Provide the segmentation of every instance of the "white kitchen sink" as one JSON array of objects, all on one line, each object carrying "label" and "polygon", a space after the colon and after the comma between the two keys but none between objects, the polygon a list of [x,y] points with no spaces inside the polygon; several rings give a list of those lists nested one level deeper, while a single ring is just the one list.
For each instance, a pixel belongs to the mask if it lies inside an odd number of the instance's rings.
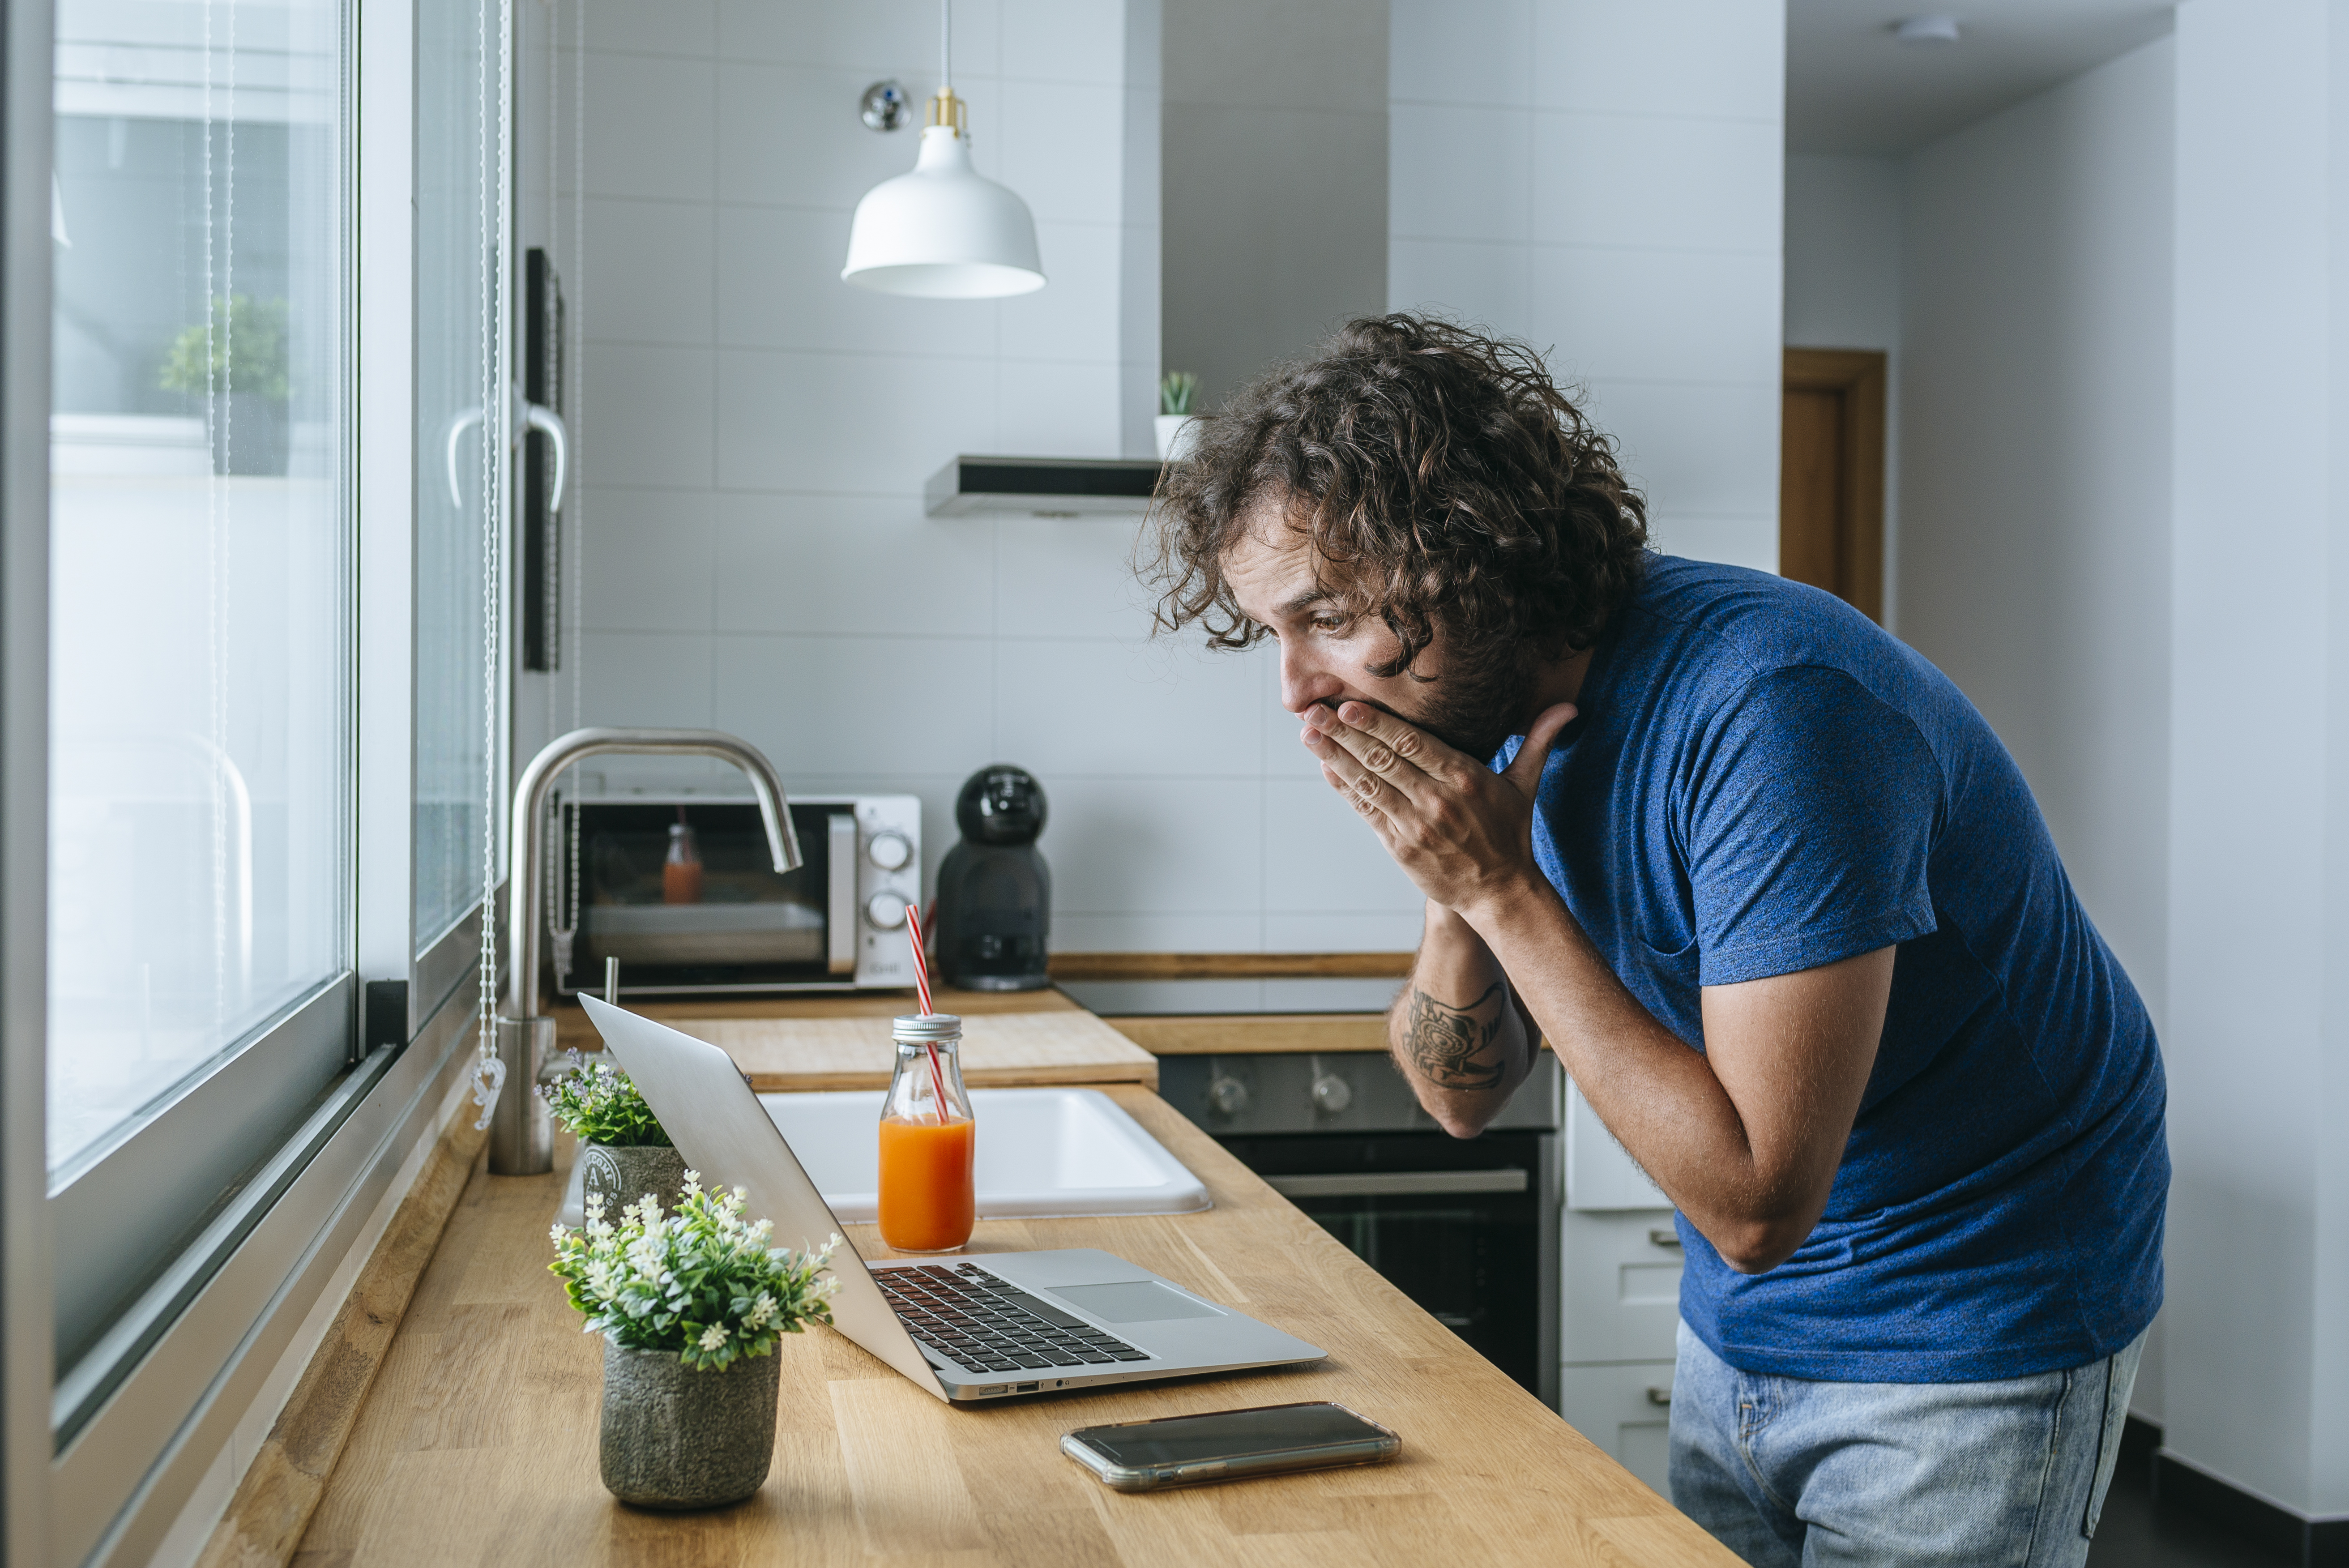
[{"label": "white kitchen sink", "polygon": [[[969,1096],[978,1126],[975,1170],[978,1214],[986,1219],[1182,1213],[1208,1209],[1212,1201],[1204,1185],[1109,1096],[1090,1088],[1038,1087],[972,1090]],[[880,1090],[762,1094],[760,1098],[840,1220],[870,1221],[877,1217],[877,1123],[885,1096]]]},{"label": "white kitchen sink", "polygon": [[[978,1215],[988,1219],[1185,1213],[1209,1209],[1213,1202],[1204,1185],[1116,1103],[1095,1089],[1038,1087],[970,1090],[977,1131],[975,1169]],[[877,1124],[885,1095],[881,1090],[764,1094],[758,1096],[838,1219],[846,1223],[877,1219]],[[566,1226],[580,1224],[584,1165],[575,1159],[560,1219]]]}]

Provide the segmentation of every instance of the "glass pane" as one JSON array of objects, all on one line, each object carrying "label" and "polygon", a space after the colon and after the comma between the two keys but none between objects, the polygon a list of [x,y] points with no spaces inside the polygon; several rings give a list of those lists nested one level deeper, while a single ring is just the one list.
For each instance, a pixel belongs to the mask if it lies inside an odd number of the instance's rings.
[{"label": "glass pane", "polygon": [[498,278],[496,8],[479,0],[419,0],[418,28],[416,313],[417,355],[416,802],[414,826],[414,940],[420,953],[479,900],[482,885],[486,739],[483,717],[485,576],[497,568],[483,552],[504,473],[494,459],[505,411],[495,396],[493,290]]},{"label": "glass pane", "polygon": [[58,0],[52,232],[55,290],[52,487],[49,1158],[52,1170],[95,1146],[288,1002],[347,967],[350,803],[341,72],[339,0]]}]

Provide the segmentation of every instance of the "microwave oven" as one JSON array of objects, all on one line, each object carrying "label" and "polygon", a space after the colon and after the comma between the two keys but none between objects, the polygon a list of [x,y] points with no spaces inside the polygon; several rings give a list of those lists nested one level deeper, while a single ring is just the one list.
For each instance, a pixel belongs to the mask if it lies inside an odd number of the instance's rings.
[{"label": "microwave oven", "polygon": [[[641,997],[903,988],[915,983],[905,908],[921,898],[920,800],[913,795],[795,796],[788,812],[803,859],[798,871],[776,874],[756,802],[750,797],[634,794],[554,800],[552,909],[574,911],[571,964],[554,976],[561,994],[601,993],[606,959],[617,959],[620,994]],[[678,824],[689,830],[699,869],[688,876],[664,872]]]}]

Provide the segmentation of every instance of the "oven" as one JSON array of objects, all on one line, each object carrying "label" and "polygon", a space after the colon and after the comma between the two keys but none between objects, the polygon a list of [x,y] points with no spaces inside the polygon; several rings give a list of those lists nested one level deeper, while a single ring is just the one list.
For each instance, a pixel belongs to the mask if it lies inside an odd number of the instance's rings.
[{"label": "oven", "polygon": [[755,799],[701,794],[631,794],[553,801],[550,915],[557,990],[601,992],[606,960],[616,960],[623,996],[655,997],[903,988],[914,983],[905,909],[921,898],[920,801],[912,795],[799,796],[788,807],[804,862],[794,873],[775,873]]},{"label": "oven", "polygon": [[1413,1300],[1553,1409],[1559,1398],[1560,1070],[1547,1051],[1493,1127],[1474,1139],[1455,1139],[1437,1127],[1382,1053],[1162,1055],[1160,1094]]}]

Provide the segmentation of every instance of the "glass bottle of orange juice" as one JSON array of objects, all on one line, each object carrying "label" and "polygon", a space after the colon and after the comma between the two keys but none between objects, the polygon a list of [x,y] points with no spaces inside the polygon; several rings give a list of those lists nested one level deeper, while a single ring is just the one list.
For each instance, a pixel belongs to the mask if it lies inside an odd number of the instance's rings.
[{"label": "glass bottle of orange juice", "polygon": [[893,1078],[879,1125],[879,1230],[884,1242],[896,1251],[936,1252],[957,1251],[968,1241],[975,1220],[975,1124],[959,1067],[960,1019],[953,1014],[925,1014],[896,1017],[892,1030],[896,1054]]}]

